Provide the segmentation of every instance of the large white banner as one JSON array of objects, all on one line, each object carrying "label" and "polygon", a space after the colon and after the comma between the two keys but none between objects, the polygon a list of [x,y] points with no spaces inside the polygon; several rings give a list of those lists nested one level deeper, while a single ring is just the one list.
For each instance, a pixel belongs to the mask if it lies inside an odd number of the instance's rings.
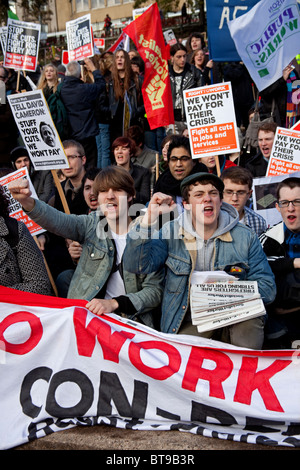
[{"label": "large white banner", "polygon": [[300,447],[300,405],[299,396],[300,382],[299,351],[258,351],[243,349],[203,338],[181,335],[161,334],[151,329],[113,314],[97,317],[84,307],[85,302],[31,294],[0,287],[0,373],[0,450],[9,449],[54,432],[79,425],[86,426],[105,423],[116,427],[140,430],[166,430],[175,429],[205,436],[257,444],[276,446]]},{"label": "large white banner", "polygon": [[273,83],[282,76],[283,69],[290,63],[299,52],[300,32],[300,19],[299,8],[296,0],[261,0],[248,12],[235,19],[228,22],[228,26],[229,30],[241,59],[245,64],[259,91],[264,89]]}]

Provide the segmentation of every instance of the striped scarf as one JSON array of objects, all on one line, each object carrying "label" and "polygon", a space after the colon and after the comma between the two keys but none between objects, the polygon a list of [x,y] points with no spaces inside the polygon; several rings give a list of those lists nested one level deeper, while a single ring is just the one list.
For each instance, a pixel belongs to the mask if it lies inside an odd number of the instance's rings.
[{"label": "striped scarf", "polygon": [[299,84],[293,89],[293,82],[298,78],[295,73],[296,72],[292,71],[289,76],[287,80],[287,98],[286,119],[286,128],[290,128],[296,123],[297,115],[298,117],[300,112],[300,108],[299,104],[297,104],[293,103],[292,99],[292,95],[293,91],[295,91],[296,88],[300,88],[300,84]]}]

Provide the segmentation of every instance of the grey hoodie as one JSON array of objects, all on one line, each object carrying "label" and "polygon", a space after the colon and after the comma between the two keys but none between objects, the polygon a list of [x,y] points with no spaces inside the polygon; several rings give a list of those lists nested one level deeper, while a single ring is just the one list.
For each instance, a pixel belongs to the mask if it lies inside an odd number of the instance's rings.
[{"label": "grey hoodie", "polygon": [[186,231],[196,238],[197,248],[197,258],[195,268],[196,271],[209,271],[213,270],[213,261],[214,239],[223,234],[231,230],[239,221],[239,216],[237,211],[234,207],[227,203],[223,202],[220,210],[217,229],[211,238],[204,240],[195,230],[193,226],[190,212],[186,209],[178,218],[178,222],[184,229]]}]

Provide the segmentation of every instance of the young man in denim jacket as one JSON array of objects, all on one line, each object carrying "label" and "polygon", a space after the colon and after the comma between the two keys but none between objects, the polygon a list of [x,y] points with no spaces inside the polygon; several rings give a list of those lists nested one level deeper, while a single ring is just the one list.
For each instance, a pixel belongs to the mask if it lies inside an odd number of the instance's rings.
[{"label": "young man in denim jacket", "polygon": [[[244,274],[243,279],[257,281],[259,292],[264,303],[270,303],[274,300],[276,289],[273,275],[257,236],[251,229],[240,223],[237,211],[231,205],[221,202],[224,185],[220,178],[208,173],[198,173],[186,177],[181,184],[184,208],[184,212],[176,219],[167,223],[157,233],[152,230],[159,214],[170,211],[174,203],[171,197],[162,193],[155,193],[150,201],[147,212],[142,218],[137,219],[130,230],[124,255],[124,260],[129,270],[136,273],[150,273],[165,267],[165,284],[162,305],[161,330],[167,333],[177,333],[201,335],[192,324],[189,301],[192,271],[209,271],[218,270],[230,272],[232,267],[239,266]],[[227,342],[238,346],[256,349],[262,349],[264,337],[264,316],[262,316],[209,332],[205,336]]]},{"label": "young man in denim jacket", "polygon": [[26,181],[12,183],[9,188],[14,198],[19,201],[32,219],[45,229],[63,237],[79,242],[82,246],[82,252],[69,287],[68,298],[78,298],[87,300],[86,307],[93,313],[98,315],[114,312],[139,321],[151,327],[155,327],[158,311],[161,303],[163,272],[154,272],[147,275],[130,273],[123,261],[123,252],[126,242],[126,237],[131,219],[129,212],[132,201],[135,195],[133,179],[127,171],[122,168],[111,166],[101,170],[94,180],[94,191],[98,198],[100,210],[100,216],[98,210],[88,215],[69,215],[57,210],[38,200],[33,199]]}]

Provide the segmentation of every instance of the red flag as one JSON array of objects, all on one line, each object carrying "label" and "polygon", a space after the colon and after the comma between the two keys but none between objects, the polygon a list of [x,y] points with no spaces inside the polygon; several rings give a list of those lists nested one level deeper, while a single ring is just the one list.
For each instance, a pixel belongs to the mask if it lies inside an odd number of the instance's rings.
[{"label": "red flag", "polygon": [[174,123],[173,103],[172,98],[168,67],[169,51],[169,46],[165,45],[159,10],[156,2],[141,15],[127,26],[123,30],[132,40],[145,63],[145,70],[142,91],[146,113],[150,128],[154,129]]},{"label": "red flag", "polygon": [[111,52],[115,52],[119,49],[123,49],[127,51],[129,50],[129,39],[127,42],[127,36],[123,31],[119,37],[115,42],[115,43],[107,50]]}]

